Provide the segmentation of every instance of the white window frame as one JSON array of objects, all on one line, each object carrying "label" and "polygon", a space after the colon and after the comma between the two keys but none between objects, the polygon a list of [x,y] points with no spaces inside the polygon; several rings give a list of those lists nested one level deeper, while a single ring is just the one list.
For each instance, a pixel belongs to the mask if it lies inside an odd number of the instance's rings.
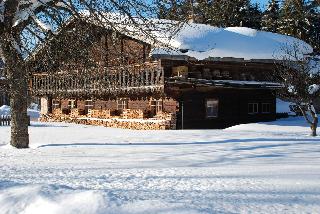
[{"label": "white window frame", "polygon": [[[271,103],[262,103],[262,113],[267,114],[271,113]],[[264,111],[264,106],[267,106],[265,105],[269,106],[268,109],[268,111]]]},{"label": "white window frame", "polygon": [[121,98],[117,100],[117,110],[124,110],[128,109],[128,99],[126,98]]},{"label": "white window frame", "polygon": [[[93,101],[94,100],[85,100],[85,105],[84,106],[86,111],[90,110],[88,109],[93,109],[94,104]],[[87,102],[91,102],[91,104],[87,104]]]},{"label": "white window frame", "polygon": [[[206,99],[205,103],[206,111],[206,118],[218,118],[219,114],[219,100],[217,99],[211,98],[213,99]],[[209,115],[208,107],[209,108],[216,108],[216,114],[214,115]]]},{"label": "white window frame", "polygon": [[[259,113],[259,103],[248,103],[248,114],[250,115],[254,115]],[[252,110],[254,111],[250,112],[250,105],[252,105]]]},{"label": "white window frame", "polygon": [[53,99],[52,102],[52,109],[57,109],[61,108],[61,101],[56,99]]},{"label": "white window frame", "polygon": [[156,100],[158,99],[152,99],[150,102],[151,109],[153,109],[154,107],[156,115],[158,112],[162,112],[163,110],[163,100],[161,99]]},{"label": "white window frame", "polygon": [[77,108],[77,101],[75,99],[72,99],[68,100],[68,107],[70,110],[76,108]]}]

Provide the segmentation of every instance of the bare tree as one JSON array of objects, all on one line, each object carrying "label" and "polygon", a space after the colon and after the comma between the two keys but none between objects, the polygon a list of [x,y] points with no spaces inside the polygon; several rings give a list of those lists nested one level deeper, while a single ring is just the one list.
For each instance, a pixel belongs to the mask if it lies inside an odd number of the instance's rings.
[{"label": "bare tree", "polygon": [[314,55],[306,54],[305,53],[310,53],[310,49],[308,47],[304,47],[296,43],[290,46],[284,47],[283,50],[285,54],[280,58],[282,58],[275,75],[283,85],[283,87],[279,95],[283,98],[294,103],[298,106],[307,122],[310,124],[311,132],[312,137],[317,135],[318,117],[315,108],[313,104],[316,98],[319,98],[320,92],[320,68],[319,57]]},{"label": "bare tree", "polygon": [[[11,135],[11,145],[17,148],[28,148],[29,143],[28,128],[27,106],[28,100],[28,85],[29,71],[34,69],[35,64],[29,60],[38,46],[47,42],[50,38],[54,38],[62,26],[71,19],[77,19],[86,21],[90,20],[100,24],[106,26],[115,31],[126,31],[130,34],[139,33],[151,41],[157,41],[156,36],[151,31],[155,29],[154,23],[149,18],[153,17],[155,9],[148,1],[138,0],[128,0],[124,1],[114,0],[6,0],[0,0],[0,53],[5,62],[5,71],[9,83],[10,95],[10,102],[12,118]],[[165,25],[169,29],[173,29],[173,26]],[[56,60],[48,60],[48,68],[50,63]],[[111,14],[117,14],[116,18]]]}]

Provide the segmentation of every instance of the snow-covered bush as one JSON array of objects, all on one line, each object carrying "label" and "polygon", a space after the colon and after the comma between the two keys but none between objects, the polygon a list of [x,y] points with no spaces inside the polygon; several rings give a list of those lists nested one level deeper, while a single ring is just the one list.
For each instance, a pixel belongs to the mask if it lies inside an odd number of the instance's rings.
[{"label": "snow-covered bush", "polygon": [[314,106],[314,102],[320,95],[320,61],[318,56],[304,54],[305,52],[301,46],[295,45],[288,46],[283,48],[285,54],[282,57],[281,61],[275,74],[275,77],[283,84],[283,88],[280,91],[280,97],[281,97],[292,102],[298,106],[306,120],[310,125],[312,132],[312,136],[317,136],[316,131],[318,123],[318,118],[317,113]]}]

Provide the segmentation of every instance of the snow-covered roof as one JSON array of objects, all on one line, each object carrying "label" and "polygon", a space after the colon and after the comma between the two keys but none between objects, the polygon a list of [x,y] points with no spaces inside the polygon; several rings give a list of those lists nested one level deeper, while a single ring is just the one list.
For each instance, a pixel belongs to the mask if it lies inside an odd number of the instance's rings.
[{"label": "snow-covered roof", "polygon": [[298,39],[288,36],[269,32],[261,31],[245,27],[236,27],[220,28],[202,24],[190,23],[192,24],[184,24],[180,31],[171,39],[167,40],[173,49],[163,48],[159,47],[152,50],[152,54],[184,55],[201,60],[209,58],[226,57],[243,58],[247,60],[254,59],[281,59],[284,54],[284,49],[289,48],[295,45],[297,45],[307,52],[305,54],[314,52],[313,51],[312,47],[306,43]]},{"label": "snow-covered roof", "polygon": [[[303,41],[292,37],[280,34],[252,29],[245,27],[235,27],[221,28],[203,24],[191,23],[180,23],[176,21],[157,19],[142,20],[136,19],[133,21],[123,15],[112,13],[104,13],[99,24],[104,23],[104,27],[110,28],[110,24],[116,24],[112,27],[125,34],[153,45],[151,55],[175,55],[192,57],[198,60],[202,60],[210,58],[242,58],[246,60],[259,59],[282,59],[288,49],[292,49],[298,47],[301,49],[302,54],[309,54],[313,52],[313,48]],[[159,40],[155,44],[153,39],[148,38],[148,35]],[[175,28],[179,26],[178,32],[171,28]],[[140,27],[136,24],[142,23]],[[84,15],[91,15],[85,12]],[[96,20],[92,22],[98,24]]]}]

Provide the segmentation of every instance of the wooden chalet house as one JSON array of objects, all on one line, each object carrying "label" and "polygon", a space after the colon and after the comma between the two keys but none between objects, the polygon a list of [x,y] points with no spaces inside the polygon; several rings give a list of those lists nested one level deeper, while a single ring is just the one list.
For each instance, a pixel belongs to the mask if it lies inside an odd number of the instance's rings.
[{"label": "wooden chalet house", "polygon": [[[94,24],[83,24],[70,23],[68,29],[75,31],[85,25],[90,25],[90,42],[86,47],[87,56],[95,62],[95,66],[87,68],[88,62],[83,63],[83,58],[77,60],[79,50],[76,46],[71,50],[55,51],[54,45],[63,43],[55,40],[50,41],[44,48],[40,48],[33,57],[35,63],[39,66],[33,72],[30,83],[32,96],[41,97],[41,121],[64,121],[113,127],[137,129],[198,129],[225,128],[236,124],[263,121],[271,121],[276,119],[276,89],[281,86],[277,83],[270,81],[275,68],[273,56],[277,48],[281,46],[281,41],[295,40],[286,36],[253,30],[248,28],[228,28],[224,29],[198,24],[185,25],[181,30],[172,40],[167,40],[173,45],[169,48],[153,45],[135,35],[120,34]],[[64,31],[60,35],[67,35],[64,43],[71,44],[78,39],[69,31]],[[58,63],[47,69],[44,62],[48,62],[49,56],[56,56]],[[61,60],[72,55],[70,62],[64,64]],[[79,30],[84,35],[85,30]]]}]

